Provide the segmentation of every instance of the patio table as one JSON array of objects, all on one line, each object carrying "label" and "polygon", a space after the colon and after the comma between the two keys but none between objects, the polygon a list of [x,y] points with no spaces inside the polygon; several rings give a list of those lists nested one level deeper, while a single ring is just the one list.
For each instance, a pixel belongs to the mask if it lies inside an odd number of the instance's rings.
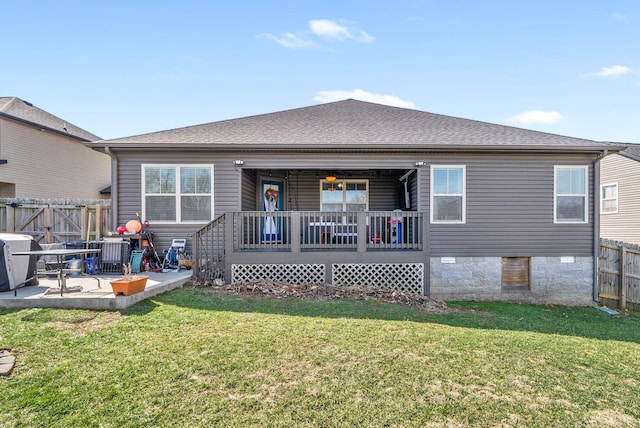
[{"label": "patio table", "polygon": [[[45,272],[34,272],[34,277],[42,273],[54,273],[58,278],[58,283],[60,287],[60,295],[62,296],[64,291],[66,288],[66,273],[72,272],[87,276],[97,280],[98,282],[98,288],[100,288],[100,279],[94,276],[88,275],[83,272],[82,267],[84,263],[84,259],[87,254],[92,254],[99,253],[101,249],[78,249],[66,248],[64,249],[47,249],[15,252],[11,253],[14,256],[34,256],[38,257],[43,256],[55,256],[57,261],[56,264],[56,268]],[[82,265],[79,269],[75,268],[65,268],[65,257],[76,255],[81,256]]]}]

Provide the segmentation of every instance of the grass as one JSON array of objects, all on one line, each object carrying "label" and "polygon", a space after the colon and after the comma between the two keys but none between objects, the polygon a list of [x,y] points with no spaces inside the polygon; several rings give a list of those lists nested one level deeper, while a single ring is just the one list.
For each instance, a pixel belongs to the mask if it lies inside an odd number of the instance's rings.
[{"label": "grass", "polygon": [[11,347],[19,361],[11,377],[0,378],[0,427],[27,426],[67,427],[190,426],[339,427],[560,426],[625,427],[640,426],[640,317],[636,314],[611,316],[591,308],[544,307],[490,303],[480,304],[464,303],[450,304],[465,311],[443,315],[427,314],[413,308],[375,302],[274,300],[216,295],[187,287],[150,299],[120,313],[48,309],[0,310],[0,347]]}]

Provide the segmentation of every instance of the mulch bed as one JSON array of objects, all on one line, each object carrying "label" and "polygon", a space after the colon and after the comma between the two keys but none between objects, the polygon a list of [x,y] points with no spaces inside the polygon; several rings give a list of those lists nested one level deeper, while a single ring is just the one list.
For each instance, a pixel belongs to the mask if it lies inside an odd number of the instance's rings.
[{"label": "mulch bed", "polygon": [[210,290],[214,292],[235,295],[244,295],[261,296],[267,298],[276,298],[291,297],[303,299],[332,300],[344,299],[359,300],[370,300],[416,307],[425,312],[432,313],[449,313],[458,311],[448,307],[445,302],[414,293],[375,287],[346,287],[327,284],[307,284],[297,285],[281,282],[265,280],[229,285],[219,285],[206,281],[194,282],[190,284],[197,288]]}]

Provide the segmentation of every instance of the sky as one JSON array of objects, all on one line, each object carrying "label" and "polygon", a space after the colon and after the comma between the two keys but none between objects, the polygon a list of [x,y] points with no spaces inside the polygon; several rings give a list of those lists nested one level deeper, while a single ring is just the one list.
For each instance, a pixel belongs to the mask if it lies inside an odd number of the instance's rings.
[{"label": "sky", "polygon": [[640,143],[640,0],[320,0],[207,1],[85,0],[0,0],[0,95],[17,97],[105,139],[110,139],[302,107],[349,98],[600,141]]}]

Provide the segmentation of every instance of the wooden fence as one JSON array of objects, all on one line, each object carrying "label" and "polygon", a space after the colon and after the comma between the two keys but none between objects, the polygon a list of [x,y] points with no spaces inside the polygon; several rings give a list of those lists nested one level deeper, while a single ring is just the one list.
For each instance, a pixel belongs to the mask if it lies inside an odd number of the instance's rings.
[{"label": "wooden fence", "polygon": [[40,244],[62,243],[74,240],[98,240],[110,230],[110,224],[111,208],[109,200],[78,201],[26,200],[22,201],[5,199],[0,199],[0,232],[4,232],[31,235]]},{"label": "wooden fence", "polygon": [[600,243],[598,266],[598,275],[599,297],[602,303],[606,306],[624,310],[628,308],[633,310],[640,311],[640,246],[602,239]]}]

